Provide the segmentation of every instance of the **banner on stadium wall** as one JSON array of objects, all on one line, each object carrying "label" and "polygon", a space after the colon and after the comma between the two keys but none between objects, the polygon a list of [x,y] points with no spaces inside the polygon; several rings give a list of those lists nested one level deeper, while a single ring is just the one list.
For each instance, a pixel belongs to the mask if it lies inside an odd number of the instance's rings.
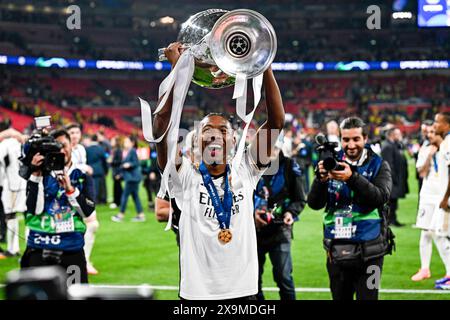
[{"label": "banner on stadium wall", "polygon": [[[271,68],[275,71],[292,71],[296,72],[309,71],[363,71],[386,70],[407,70],[450,69],[450,60],[409,60],[407,61],[360,61],[338,62],[274,62]],[[149,61],[133,61],[111,60],[98,60],[68,59],[56,57],[47,58],[41,57],[33,57],[0,55],[0,64],[6,65],[29,66],[45,68],[95,69],[98,70],[143,70],[152,71],[171,70],[169,62]]]}]

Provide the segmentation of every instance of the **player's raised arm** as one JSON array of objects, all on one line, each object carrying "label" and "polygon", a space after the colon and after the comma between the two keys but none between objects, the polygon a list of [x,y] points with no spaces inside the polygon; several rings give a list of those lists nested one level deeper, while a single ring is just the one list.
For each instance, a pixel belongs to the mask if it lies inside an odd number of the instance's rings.
[{"label": "player's raised arm", "polygon": [[[155,137],[159,137],[163,135],[166,131],[169,125],[172,109],[173,93],[171,90],[170,95],[165,104],[163,108],[154,116],[153,127],[153,134]],[[167,162],[167,134],[160,142],[156,144],[158,166],[162,171],[165,167]],[[170,44],[165,50],[164,52],[168,60],[171,64],[173,70],[180,56],[181,43],[176,42]]]},{"label": "player's raised arm", "polygon": [[[258,166],[264,166],[269,164],[272,152],[279,133],[283,129],[285,118],[285,114],[281,94],[272,70],[270,66],[264,73],[263,81],[265,90],[267,121],[259,128],[254,141],[252,142],[251,151],[252,156]],[[277,134],[271,134],[274,129]]]}]

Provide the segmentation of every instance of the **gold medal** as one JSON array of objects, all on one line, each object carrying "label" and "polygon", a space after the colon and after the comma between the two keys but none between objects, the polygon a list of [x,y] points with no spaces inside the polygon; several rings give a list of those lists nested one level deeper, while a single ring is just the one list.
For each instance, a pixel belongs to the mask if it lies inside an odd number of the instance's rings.
[{"label": "gold medal", "polygon": [[221,229],[218,235],[218,240],[226,244],[232,240],[232,234],[230,230],[228,229]]}]

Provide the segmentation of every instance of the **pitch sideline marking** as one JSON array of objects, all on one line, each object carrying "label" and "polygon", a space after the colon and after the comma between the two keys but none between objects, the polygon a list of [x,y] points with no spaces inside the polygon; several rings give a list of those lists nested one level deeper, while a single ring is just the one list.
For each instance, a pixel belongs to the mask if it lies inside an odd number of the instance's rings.
[{"label": "pitch sideline marking", "polygon": [[[410,289],[380,289],[380,293],[392,293],[415,294],[450,294],[450,290],[428,290],[424,289],[420,290]],[[176,286],[169,286],[147,285],[142,285],[154,290],[169,291],[177,291],[180,289]],[[308,288],[296,288],[295,291],[298,292],[318,292],[329,293],[331,289],[327,288]],[[142,286],[132,286],[110,285],[92,285],[93,287],[106,288],[137,288]],[[280,288],[274,287],[265,287],[262,291],[273,291],[278,292]]]},{"label": "pitch sideline marking", "polygon": [[[90,285],[93,287],[108,289],[114,289],[118,288],[129,289],[133,289],[145,287],[151,289],[155,290],[168,291],[177,291],[180,289],[176,286],[152,285]],[[412,289],[380,289],[380,293],[389,293],[412,294],[450,294],[450,290],[442,290]],[[295,291],[298,292],[307,292],[314,293],[312,292],[327,293],[331,292],[329,288],[306,288],[296,288]],[[267,291],[277,292],[280,290],[275,287],[267,287],[262,290]],[[0,288],[4,288],[6,286],[4,284],[0,284]]]}]

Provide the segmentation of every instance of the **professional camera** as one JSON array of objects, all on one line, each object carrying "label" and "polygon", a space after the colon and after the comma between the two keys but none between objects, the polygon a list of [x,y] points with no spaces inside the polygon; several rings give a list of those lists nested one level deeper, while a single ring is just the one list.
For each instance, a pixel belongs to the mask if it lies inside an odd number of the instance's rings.
[{"label": "professional camera", "polygon": [[44,117],[37,117],[35,120],[37,130],[33,133],[28,141],[24,144],[23,151],[23,157],[20,159],[25,166],[30,167],[33,157],[38,153],[45,157],[42,164],[39,168],[45,173],[55,170],[63,170],[65,165],[65,159],[64,155],[61,151],[62,145],[51,136],[48,133],[45,129],[50,126],[50,116],[46,116]]},{"label": "professional camera", "polygon": [[323,161],[323,165],[326,171],[330,171],[334,170],[335,171],[341,171],[345,168],[337,163],[340,161],[338,153],[335,149],[339,146],[337,142],[330,142],[324,134],[320,133],[315,137],[315,140],[318,145],[315,150],[319,153],[319,159]]}]

